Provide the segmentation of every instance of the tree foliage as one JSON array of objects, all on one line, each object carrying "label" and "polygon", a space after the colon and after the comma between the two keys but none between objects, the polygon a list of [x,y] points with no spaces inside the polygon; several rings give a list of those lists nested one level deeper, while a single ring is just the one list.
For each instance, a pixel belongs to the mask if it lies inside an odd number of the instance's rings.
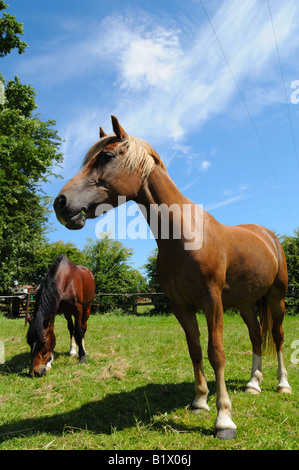
[{"label": "tree foliage", "polygon": [[[89,239],[87,244],[84,248],[84,252],[86,257],[87,266],[93,271],[96,287],[96,293],[110,293],[117,294],[142,292],[146,287],[145,281],[142,275],[135,269],[131,266],[130,262],[133,252],[130,248],[125,247],[121,242],[111,239],[107,235],[101,239],[94,241]],[[106,305],[116,302],[112,297],[106,297],[101,300],[101,305]]]},{"label": "tree foliage", "polygon": [[60,241],[52,242],[45,240],[37,249],[35,255],[35,263],[32,265],[27,265],[26,270],[24,267],[22,282],[36,286],[40,284],[54,260],[62,254],[66,255],[73,262],[78,265],[86,265],[86,258],[85,253],[75,246],[73,243]]},{"label": "tree foliage", "polygon": [[[4,12],[2,18],[0,18],[0,57],[3,57],[10,53],[14,49],[18,49],[18,53],[22,54],[28,46],[25,42],[20,40],[19,36],[24,34],[23,24],[17,21],[16,17]],[[0,0],[0,11],[4,10],[9,6],[2,0]]]},{"label": "tree foliage", "polygon": [[36,260],[36,254],[42,242],[46,228],[49,198],[43,196],[39,190],[41,181],[47,181],[49,176],[53,174],[52,168],[54,163],[62,162],[62,156],[58,151],[60,139],[54,127],[55,121],[42,121],[38,115],[32,115],[36,107],[35,100],[35,92],[31,86],[25,85],[24,86],[16,76],[15,80],[9,82],[5,88],[5,101],[0,107],[0,241],[0,282],[1,290],[6,289],[14,278],[23,278],[28,269],[28,265],[33,265]]},{"label": "tree foliage", "polygon": [[[156,272],[156,268],[158,252],[158,247],[153,252],[149,254],[147,261],[144,266],[143,266],[146,272],[149,291],[153,293],[162,292],[162,290],[157,280]],[[160,300],[166,301],[164,305],[156,305],[152,313],[155,314],[167,314],[171,312],[171,308],[169,303],[167,302],[167,298],[166,296]]]},{"label": "tree foliage", "polygon": [[[47,181],[53,173],[53,165],[58,164],[62,161],[62,154],[58,151],[61,141],[54,127],[55,121],[43,121],[40,116],[34,113],[37,107],[35,100],[36,93],[31,85],[23,85],[17,76],[6,84],[4,78],[0,73],[0,203],[0,292],[5,290],[16,279],[20,280],[28,276],[28,270],[38,262],[37,257],[45,236],[49,199],[40,192],[40,183]],[[23,26],[10,15],[5,12],[0,21],[0,57],[3,57],[16,47],[21,54],[27,45],[18,38],[23,34]],[[0,10],[6,9],[7,4],[0,0]]]},{"label": "tree foliage", "polygon": [[286,310],[287,314],[299,314],[299,229],[295,230],[295,231],[293,236],[285,236],[281,237],[281,241],[286,257],[288,269],[289,288],[288,293],[286,300]]}]

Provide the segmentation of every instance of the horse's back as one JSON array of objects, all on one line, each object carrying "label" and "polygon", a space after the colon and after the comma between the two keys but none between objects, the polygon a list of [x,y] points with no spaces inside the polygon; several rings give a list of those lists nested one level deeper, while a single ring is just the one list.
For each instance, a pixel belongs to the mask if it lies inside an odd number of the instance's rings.
[{"label": "horse's back", "polygon": [[76,304],[78,301],[80,304],[92,302],[95,292],[95,286],[93,274],[90,269],[84,266],[77,265],[66,257],[62,257],[59,267],[56,274],[56,281],[62,294],[63,301],[72,304]]},{"label": "horse's back", "polygon": [[262,226],[258,225],[240,225],[226,228],[227,265],[226,272],[226,280],[223,292],[224,303],[231,307],[233,302],[239,303],[248,301],[253,302],[264,296],[275,283],[280,285],[286,292],[287,286],[287,268],[284,253],[281,245],[274,233]]}]

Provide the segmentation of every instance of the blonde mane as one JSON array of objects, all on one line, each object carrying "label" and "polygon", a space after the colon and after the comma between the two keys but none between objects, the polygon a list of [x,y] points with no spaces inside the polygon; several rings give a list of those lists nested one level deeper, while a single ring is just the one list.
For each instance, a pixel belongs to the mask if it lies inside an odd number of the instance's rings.
[{"label": "blonde mane", "polygon": [[[115,153],[120,157],[118,167],[119,170],[126,169],[132,173],[141,170],[141,176],[143,180],[147,179],[149,175],[156,165],[161,167],[165,171],[167,171],[165,166],[161,159],[152,146],[142,139],[130,136],[120,142],[115,148]],[[97,141],[89,150],[83,161],[82,166],[85,166],[91,159],[97,155],[109,144],[115,142],[115,134],[110,136],[106,136]]]}]

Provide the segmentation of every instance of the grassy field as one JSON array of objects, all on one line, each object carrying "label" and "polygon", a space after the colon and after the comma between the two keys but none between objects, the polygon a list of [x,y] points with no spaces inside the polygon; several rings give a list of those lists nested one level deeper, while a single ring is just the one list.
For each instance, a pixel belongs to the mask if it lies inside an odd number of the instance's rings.
[{"label": "grassy field", "polygon": [[209,398],[210,412],[204,412],[199,416],[191,413],[190,406],[194,397],[193,373],[183,332],[175,317],[125,316],[109,314],[90,317],[86,337],[86,347],[89,353],[87,365],[79,365],[76,358],[68,357],[69,339],[64,317],[56,317],[55,330],[57,341],[52,369],[44,378],[28,378],[29,350],[25,340],[26,330],[23,319],[11,320],[0,315],[0,339],[5,348],[5,364],[0,366],[0,449],[68,449],[145,450],[243,449],[298,449],[298,365],[291,361],[292,342],[299,339],[298,317],[286,317],[284,322],[285,336],[285,360],[289,375],[289,381],[293,389],[293,395],[280,395],[275,392],[277,383],[276,374],[277,364],[275,358],[266,356],[263,361],[263,373],[262,394],[255,396],[244,393],[244,388],[250,376],[251,364],[251,347],[246,327],[238,315],[225,317],[226,382],[233,408],[233,418],[238,427],[236,440],[220,441],[213,438],[213,426],[216,416],[214,375],[207,358],[207,330],[204,315],[198,316],[205,359],[205,369],[210,393]]}]

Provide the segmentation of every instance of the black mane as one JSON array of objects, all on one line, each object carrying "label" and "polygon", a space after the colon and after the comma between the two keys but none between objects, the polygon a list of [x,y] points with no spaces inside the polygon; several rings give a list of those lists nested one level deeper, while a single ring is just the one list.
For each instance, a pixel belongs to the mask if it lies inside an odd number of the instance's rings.
[{"label": "black mane", "polygon": [[60,265],[63,260],[67,259],[65,255],[62,254],[56,259],[50,267],[38,290],[37,295],[34,312],[33,319],[30,324],[27,334],[27,342],[31,345],[37,340],[42,338],[42,335],[44,326],[44,322],[49,320],[51,314],[55,313],[59,303],[59,294],[56,283],[55,276]]}]

